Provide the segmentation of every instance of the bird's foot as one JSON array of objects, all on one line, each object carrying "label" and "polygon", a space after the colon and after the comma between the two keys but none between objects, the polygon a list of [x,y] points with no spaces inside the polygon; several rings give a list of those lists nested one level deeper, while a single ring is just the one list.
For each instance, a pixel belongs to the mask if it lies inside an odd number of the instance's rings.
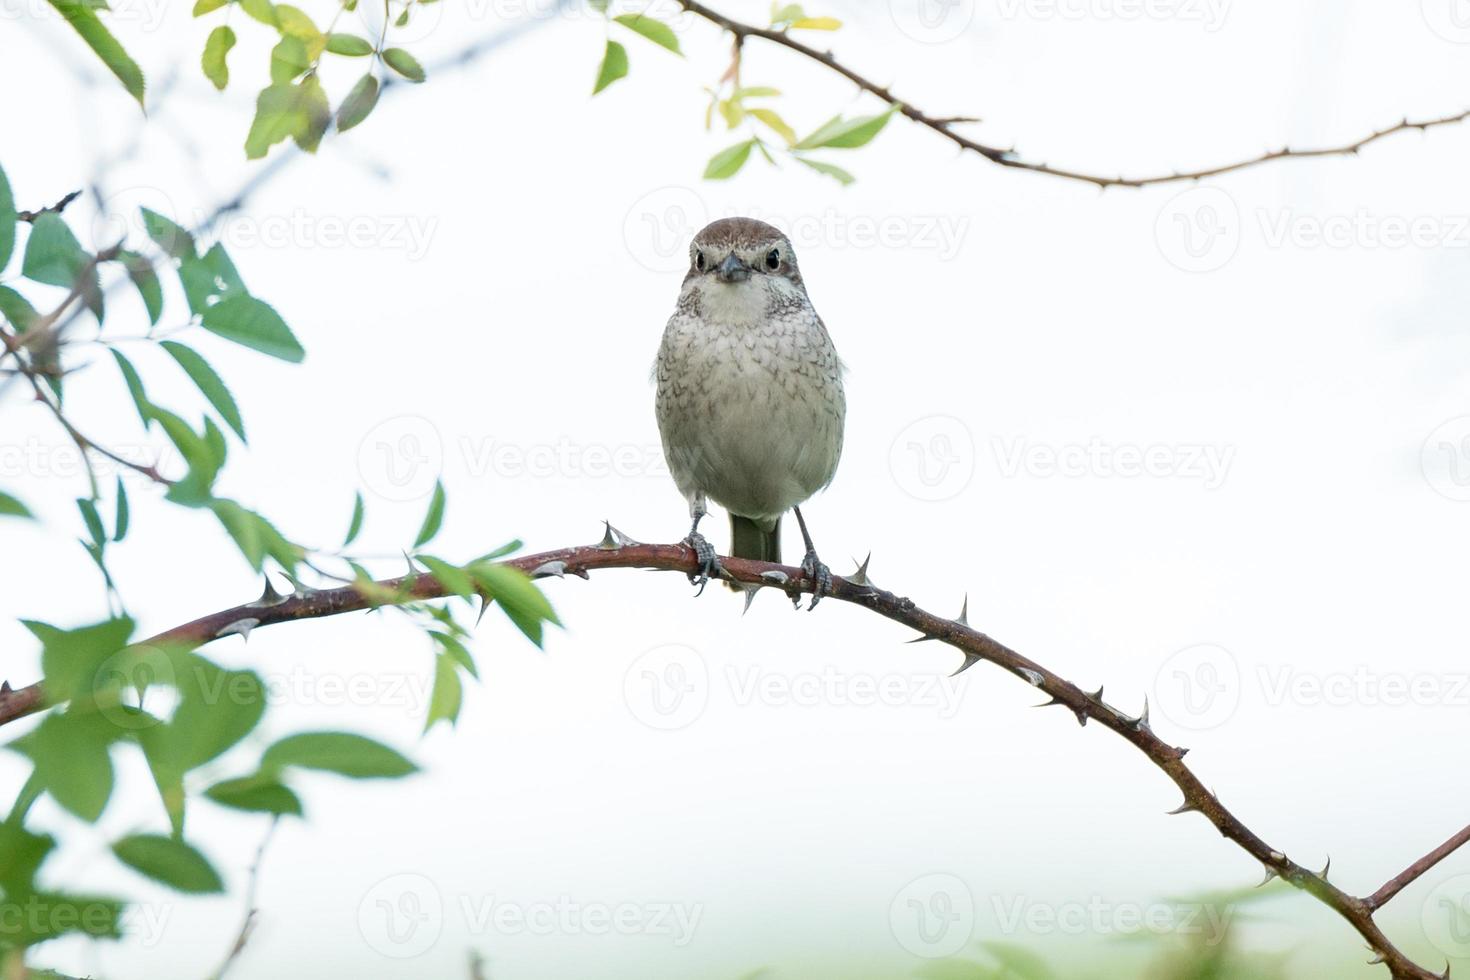
[{"label": "bird's foot", "polygon": [[[821,599],[832,592],[832,576],[829,568],[819,560],[815,550],[809,550],[806,554],[800,567],[806,577],[813,582],[812,598],[807,608],[812,611]],[[800,600],[799,595],[794,600],[795,607],[800,608]]]},{"label": "bird's foot", "polygon": [[699,586],[695,597],[701,595],[710,578],[719,578],[723,576],[723,569],[718,560],[716,551],[704,536],[694,530],[684,541],[694,549],[698,563],[698,571],[689,573],[689,583]]}]

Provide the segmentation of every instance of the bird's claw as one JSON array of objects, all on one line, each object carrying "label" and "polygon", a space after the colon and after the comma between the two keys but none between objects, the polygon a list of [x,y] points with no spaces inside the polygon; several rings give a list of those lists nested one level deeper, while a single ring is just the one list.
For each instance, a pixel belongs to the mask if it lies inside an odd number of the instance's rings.
[{"label": "bird's claw", "polygon": [[[832,576],[829,568],[820,561],[815,551],[810,549],[804,557],[801,568],[805,576],[813,582],[812,598],[807,608],[812,611],[821,599],[832,592]],[[800,608],[799,595],[794,601],[796,607]]]},{"label": "bird's claw", "polygon": [[694,549],[698,563],[698,571],[689,573],[689,582],[698,586],[696,597],[702,594],[709,579],[722,577],[723,570],[714,547],[698,532],[692,531],[685,541]]}]

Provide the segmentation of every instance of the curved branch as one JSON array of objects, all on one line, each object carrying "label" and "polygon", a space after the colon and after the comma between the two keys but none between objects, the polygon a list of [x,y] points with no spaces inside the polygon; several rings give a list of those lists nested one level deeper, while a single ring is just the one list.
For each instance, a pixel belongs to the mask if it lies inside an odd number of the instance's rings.
[{"label": "curved branch", "polygon": [[[861,606],[920,632],[920,639],[935,640],[956,648],[965,658],[961,671],[981,661],[989,662],[1050,696],[1043,706],[1060,705],[1071,711],[1081,725],[1093,720],[1135,746],[1181,790],[1184,802],[1173,813],[1196,812],[1263,865],[1267,879],[1278,876],[1332,908],[1368,943],[1376,961],[1387,966],[1394,980],[1439,980],[1443,978],[1414,963],[1389,940],[1373,919],[1373,913],[1402,887],[1470,838],[1469,827],[1367,899],[1352,896],[1329,882],[1326,876],[1301,866],[1264,841],[1213,795],[1183,761],[1187,750],[1163,741],[1150,727],[1146,702],[1140,716],[1130,716],[1102,700],[1102,689],[1089,693],[968,624],[965,614],[950,620],[921,609],[910,599],[876,587],[867,579],[866,566],[847,578],[834,577],[831,598]],[[425,573],[382,581],[376,590],[345,587],[277,595],[270,589],[261,599],[202,617],[140,642],[190,647],[275,624],[369,609],[382,602],[372,597],[392,593],[399,603],[444,598],[450,594],[435,578]],[[575,576],[586,578],[591,571],[618,568],[694,572],[697,557],[687,544],[645,544],[632,541],[610,528],[602,543],[527,555],[502,562],[537,578]],[[721,558],[726,577],[750,586],[775,588],[794,596],[810,592],[812,584],[798,568],[736,558]],[[0,725],[48,707],[39,683],[19,690],[0,689]]]},{"label": "curved branch", "polygon": [[1246,159],[1192,171],[1177,171],[1140,177],[1108,176],[1066,169],[1018,157],[1014,149],[985,144],[955,132],[950,128],[955,123],[977,121],[969,117],[942,117],[932,116],[896,98],[887,87],[878,84],[838,61],[830,51],[821,51],[793,38],[786,32],[736,21],[694,0],[676,0],[683,9],[732,33],[739,43],[750,37],[756,37],[781,46],[819,63],[869,93],[885,101],[911,120],[936,132],[961,148],[978,154],[998,165],[1088,183],[1103,188],[1114,186],[1140,187],[1204,179],[1284,159],[1355,155],[1368,145],[1396,133],[1414,129],[1421,130],[1458,123],[1470,118],[1470,109],[1449,116],[1416,120],[1405,117],[1398,123],[1348,143],[1331,147],[1295,149],[1286,146]]}]

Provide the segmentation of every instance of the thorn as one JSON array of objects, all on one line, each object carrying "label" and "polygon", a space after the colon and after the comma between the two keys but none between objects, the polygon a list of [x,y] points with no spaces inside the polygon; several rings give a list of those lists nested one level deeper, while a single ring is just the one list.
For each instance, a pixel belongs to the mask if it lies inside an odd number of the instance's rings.
[{"label": "thorn", "polygon": [[1143,709],[1139,717],[1129,720],[1130,727],[1137,731],[1144,731],[1149,730],[1149,704],[1147,695],[1145,695]]},{"label": "thorn", "polygon": [[1054,696],[1049,701],[1034,707],[1064,706],[1073,711],[1077,718],[1079,725],[1085,726],[1087,718],[1086,712],[1073,708],[1064,701]]},{"label": "thorn", "polygon": [[[956,677],[984,658],[977,655],[967,652],[962,651],[965,659],[964,662],[950,677]],[[933,639],[933,637],[922,637],[918,640],[908,641],[911,642],[918,642],[925,639]]]},{"label": "thorn", "polygon": [[1167,812],[1167,815],[1179,815],[1190,812],[1199,812],[1199,807],[1192,801],[1186,799],[1182,804],[1173,810]]},{"label": "thorn", "polygon": [[1256,887],[1262,887],[1270,883],[1275,878],[1279,877],[1278,873],[1272,868],[1268,866],[1265,866],[1265,874],[1263,879]]},{"label": "thorn", "polygon": [[605,535],[596,547],[605,550],[618,550],[624,547],[638,543],[621,532],[605,520]]},{"label": "thorn", "polygon": [[284,600],[284,598],[274,587],[268,574],[264,576],[264,589],[260,597],[250,605],[259,606],[266,606],[273,605]]},{"label": "thorn", "polygon": [[776,585],[785,585],[789,580],[789,576],[783,571],[774,569],[761,572],[759,577],[764,581]]},{"label": "thorn", "polygon": [[758,588],[744,588],[744,604],[742,610],[742,616],[748,613],[756,595],[762,590]]},{"label": "thorn", "polygon": [[420,574],[420,570],[415,565],[412,558],[407,551],[401,551],[402,554],[407,564],[409,576],[414,577]]},{"label": "thorn", "polygon": [[1323,868],[1319,873],[1319,877],[1324,881],[1327,880],[1330,869],[1331,861],[1330,854]]},{"label": "thorn", "polygon": [[1280,862],[1284,862],[1286,859],[1286,855],[1280,851],[1269,851],[1269,856],[1273,861]]},{"label": "thorn", "polygon": [[968,597],[967,593],[962,604],[962,609],[955,621],[957,624],[968,627]]},{"label": "thorn", "polygon": [[1041,674],[1035,671],[1025,668],[1020,668],[1018,673],[1034,687],[1040,687],[1043,682],[1043,678]]},{"label": "thorn", "polygon": [[854,572],[846,577],[849,583],[859,586],[866,586],[871,587],[872,583],[868,577],[868,569],[871,556],[870,551]]},{"label": "thorn", "polygon": [[1373,957],[1368,962],[1369,965],[1375,965],[1382,964],[1385,960],[1384,954],[1380,952],[1374,951]]},{"label": "thorn", "polygon": [[[931,634],[924,634],[905,642],[911,644],[912,644],[936,640],[939,638],[935,635]],[[971,654],[965,653],[967,659]]]},{"label": "thorn", "polygon": [[1100,686],[1096,692],[1090,693],[1084,692],[1090,700],[1101,705],[1104,687]]},{"label": "thorn", "polygon": [[481,605],[475,621],[475,626],[478,627],[492,601],[483,594],[480,595]]},{"label": "thorn", "polygon": [[8,694],[13,690],[8,680],[0,683],[0,694]]},{"label": "thorn", "polygon": [[228,635],[237,634],[241,636],[243,641],[248,641],[249,634],[255,626],[259,625],[260,620],[255,618],[244,618],[233,622],[219,629],[215,635],[216,639],[222,638]]},{"label": "thorn", "polygon": [[1189,753],[1190,749],[1186,747],[1176,747],[1175,750],[1179,759],[1182,759]]},{"label": "thorn", "polygon": [[531,572],[531,578],[555,577],[564,579],[567,568],[566,562],[562,560],[554,560],[543,563]]}]

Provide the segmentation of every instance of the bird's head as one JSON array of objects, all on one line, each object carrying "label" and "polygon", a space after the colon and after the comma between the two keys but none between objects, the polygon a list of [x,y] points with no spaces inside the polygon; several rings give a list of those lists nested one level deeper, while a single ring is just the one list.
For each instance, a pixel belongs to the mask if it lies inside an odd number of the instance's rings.
[{"label": "bird's head", "polygon": [[720,284],[728,286],[751,282],[764,283],[768,286],[802,287],[794,251],[788,239],[776,227],[746,216],[715,220],[697,233],[690,245],[690,266],[685,281],[686,288],[696,283]]}]

